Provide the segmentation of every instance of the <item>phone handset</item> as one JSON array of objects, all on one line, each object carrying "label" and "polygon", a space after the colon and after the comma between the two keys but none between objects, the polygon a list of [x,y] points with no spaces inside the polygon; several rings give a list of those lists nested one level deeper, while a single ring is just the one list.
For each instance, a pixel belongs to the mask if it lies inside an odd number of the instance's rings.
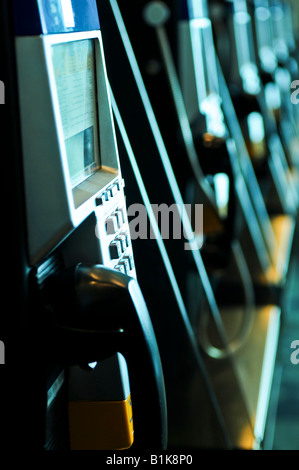
[{"label": "phone handset", "polygon": [[134,447],[142,449],[167,449],[167,413],[165,388],[162,367],[156,339],[150,317],[140,288],[136,280],[124,274],[100,265],[90,266],[80,264],[55,280],[56,303],[55,307],[56,317],[56,342],[61,359],[68,365],[76,365],[87,366],[91,363],[105,359],[117,353],[121,353],[127,362],[133,407],[134,435]]}]

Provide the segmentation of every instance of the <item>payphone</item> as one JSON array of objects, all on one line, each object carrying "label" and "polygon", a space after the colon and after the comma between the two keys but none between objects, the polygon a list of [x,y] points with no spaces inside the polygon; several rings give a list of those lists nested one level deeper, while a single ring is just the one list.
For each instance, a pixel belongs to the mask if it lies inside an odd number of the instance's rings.
[{"label": "payphone", "polygon": [[[233,101],[225,81],[221,68],[218,66],[219,91],[223,111],[228,130],[236,145],[237,151],[237,159],[240,163],[239,174],[236,179],[238,188],[240,188],[241,175],[244,179],[257,220],[264,238],[265,246],[272,261],[280,271],[279,260],[276,256],[277,245],[273,236],[274,232],[271,226],[272,220],[263,199],[261,191],[246,149],[237,115],[234,109]],[[209,70],[213,48],[206,41],[206,47],[200,51],[198,37],[202,33],[199,29],[211,28],[210,24],[204,26],[204,10],[199,8],[199,2],[190,2],[194,9],[189,9],[189,27],[184,12],[181,16],[181,22],[179,32],[181,38],[180,57],[179,65],[188,109],[191,120],[200,110],[197,103],[201,104],[202,96],[198,90],[202,84],[207,82],[206,77],[202,73],[200,82],[196,76],[196,69],[200,70],[200,61],[205,53],[208,57],[208,64],[204,69]],[[251,62],[252,52],[252,44],[248,40],[247,30],[249,26],[248,17],[242,9],[244,2],[240,1],[237,6],[241,10],[235,9],[241,14],[233,18],[235,22],[235,33],[237,37],[238,44],[239,75],[243,82],[242,86],[246,93],[254,95],[259,93],[260,84],[256,66]],[[239,191],[239,199],[248,227],[253,226],[253,219],[249,214],[250,201],[246,201],[246,192]],[[263,294],[257,301],[256,310],[254,316],[256,321],[260,316],[264,316],[265,312],[259,311],[259,304],[271,302]],[[285,234],[289,250],[292,240],[294,224],[290,220],[290,232]],[[260,327],[255,330],[255,336],[267,338]],[[257,425],[259,410],[256,415],[257,420],[254,424],[256,436],[262,429]],[[276,278],[270,275],[265,283],[277,283]],[[248,253],[247,259],[250,263],[250,257],[248,244],[244,245],[244,251]],[[275,298],[275,305],[269,305],[266,307],[275,310],[279,300]],[[252,234],[252,238],[258,247],[259,243],[256,237],[257,232]],[[186,63],[191,63],[193,55],[193,63],[190,70],[186,69]],[[232,16],[232,2],[227,2],[228,7]],[[296,207],[291,198],[291,209],[294,213]],[[247,353],[249,358],[253,354],[249,347]],[[236,353],[235,359],[237,366],[240,359]],[[282,286],[285,279],[285,271],[283,271],[282,280]],[[224,63],[228,56],[224,54],[222,58]],[[221,40],[223,40],[223,29],[221,29]],[[231,62],[227,68],[232,71]],[[288,262],[288,254],[287,252],[285,266]],[[271,380],[266,387],[271,388]],[[260,126],[256,121],[253,127]],[[244,106],[244,101],[241,101],[240,107]],[[187,45],[189,52],[185,54]],[[197,40],[192,38],[197,34]],[[257,111],[254,107],[251,111]],[[251,274],[254,276],[254,269]],[[192,81],[190,86],[190,76]],[[276,346],[274,345],[274,355]],[[260,390],[260,394],[265,393]],[[239,379],[243,382],[244,378]]]},{"label": "payphone", "polygon": [[[178,2],[174,5],[169,2],[141,2],[133,1],[126,5],[116,0],[106,0],[99,5],[105,19],[103,35],[107,45],[107,61],[111,86],[114,94],[113,109],[116,114],[123,154],[127,153],[132,167],[138,170],[138,188],[146,189],[149,197],[155,201],[160,198],[181,202],[186,193],[182,181],[189,168],[192,145],[192,135],[182,102],[172,57],[176,49],[172,47],[177,35],[173,27],[173,12],[177,10]],[[227,352],[232,352],[230,343],[225,350],[210,349],[212,359],[203,353],[204,363],[213,386],[214,396],[218,401],[228,436],[231,442],[240,444],[240,436],[244,437],[243,446],[252,445],[252,438],[262,439],[266,409],[258,409],[259,418],[255,421],[253,409],[259,400],[260,389],[255,391],[248,406],[247,399],[242,400],[247,394],[241,385],[241,400],[238,380],[240,369],[236,375],[236,367],[241,369],[242,381],[245,369],[243,360],[253,353],[250,340],[239,353],[235,351],[227,360]],[[220,315],[213,290],[218,285],[211,283],[198,249],[184,255],[184,263],[180,260],[181,250],[177,249],[174,255],[171,251],[170,240],[164,240],[178,283],[175,287],[183,288],[193,267],[196,280],[191,288],[191,303],[184,303],[189,308],[182,313],[189,332],[196,335],[198,352],[203,343],[197,339],[202,332],[202,325],[198,325],[192,316],[191,304],[196,305],[197,293],[208,297],[209,306],[220,327],[217,333],[221,335],[221,320],[225,315]],[[188,423],[184,422],[183,432],[171,425],[171,443],[200,445],[203,431],[208,438],[211,430],[199,425],[196,416],[204,417],[201,400],[200,386],[194,382],[195,372],[190,374],[186,365],[184,377],[184,386],[180,387],[181,395],[190,401],[192,409]],[[272,339],[277,338],[280,310],[273,305],[256,312],[253,338],[258,333],[261,343],[266,344],[268,326],[273,332]],[[165,353],[167,364],[167,352],[174,351],[175,359],[181,359],[182,348],[174,348],[167,334],[176,317],[165,312],[163,316],[157,311],[156,323],[164,324],[166,335],[159,334],[159,338],[167,338],[168,347]],[[238,416],[240,420],[235,428],[233,423],[236,413],[230,413],[226,407],[225,391],[233,397],[234,406],[238,407]],[[245,182],[239,178],[237,186],[241,201],[250,207],[250,200],[243,191]],[[257,368],[261,367],[254,381],[259,389],[260,384],[262,365],[265,349],[259,355],[261,362]],[[259,235],[259,226],[254,225],[256,214],[252,211],[249,218],[251,230]],[[119,61],[122,65],[123,81],[119,82],[115,50],[119,55]],[[189,150],[189,157],[185,158],[184,145],[178,146],[178,135],[187,139],[185,143]],[[232,306],[226,318],[232,320],[239,318]],[[145,286],[150,273],[142,272],[142,281]],[[222,90],[223,78],[217,69],[216,73]],[[143,130],[143,141],[138,138],[139,124]],[[230,119],[237,121],[235,113],[226,118],[230,125]],[[269,381],[260,396],[269,392]],[[225,385],[217,380],[227,374]],[[171,396],[173,401],[174,389],[177,383],[174,379]],[[181,330],[176,330],[175,335],[181,339]],[[273,371],[273,363],[266,366],[269,371]],[[145,252],[141,258],[148,262]],[[124,165],[125,171],[129,173],[128,165]],[[155,265],[156,273],[160,271],[159,266]],[[267,255],[266,250],[261,250],[263,256]],[[223,100],[227,100],[227,95],[222,95]],[[275,343],[270,349],[275,352]],[[177,360],[177,369],[182,364]],[[165,284],[163,280],[159,289]],[[202,281],[203,288],[198,287]],[[238,433],[237,428],[244,431]],[[134,107],[127,104],[134,103]],[[186,404],[183,399],[184,410]],[[171,408],[171,421],[173,416]]]},{"label": "payphone", "polygon": [[[297,202],[297,194],[279,138],[273,131],[273,124],[266,114],[264,125],[262,112],[267,113],[261,95],[261,84],[254,60],[253,40],[251,36],[250,21],[244,2],[227,2],[220,6],[231,13],[224,18],[233,25],[226,36],[238,38],[235,54],[230,55],[234,66],[225,67],[227,54],[222,54],[221,61],[231,81],[231,92],[228,88],[220,65],[217,70],[222,107],[228,131],[235,143],[237,150],[234,160],[240,168],[238,173],[244,180],[243,194],[239,199],[246,224],[251,233],[249,238],[253,243],[256,254],[255,267],[259,264],[261,268],[255,269],[251,262],[252,256],[247,257],[253,278],[257,284],[269,285],[278,286],[277,294],[285,281],[286,269],[281,260],[285,257],[287,267],[294,226],[293,216],[296,212]],[[182,9],[179,25],[179,68],[184,96],[190,120],[200,113],[200,105],[202,97],[198,90],[206,78],[198,79],[198,70],[203,69],[200,62],[208,50],[213,50],[206,41],[205,51],[200,55],[194,49],[196,31],[204,28],[200,16],[186,20],[186,6]],[[264,173],[267,165],[274,182],[271,187],[264,176],[259,176],[258,164],[249,158],[249,150],[251,155],[256,154],[258,160],[264,160],[260,167]],[[246,147],[243,133],[245,127],[250,134],[253,145]],[[267,143],[269,151],[266,147],[265,125],[271,128],[271,137]],[[205,67],[206,70],[211,71],[211,59]],[[259,227],[253,230],[254,216]],[[268,151],[270,155],[269,161],[263,159]],[[249,119],[245,126],[243,120],[245,114]],[[282,214],[282,217],[274,217],[275,211]],[[245,252],[249,252],[247,239]],[[256,215],[250,215],[251,208]],[[243,94],[238,93],[238,86]],[[223,32],[220,25],[218,30]],[[193,15],[197,9],[193,8]],[[202,14],[198,10],[197,15]],[[266,297],[262,294],[261,299]],[[189,51],[186,55],[185,50]]]},{"label": "payphone", "polygon": [[[291,83],[297,75],[297,67],[296,60],[292,57],[291,52],[293,47],[291,38],[292,34],[291,24],[289,20],[287,27],[286,22],[289,15],[289,11],[281,2],[257,1],[251,5],[251,12],[253,20],[255,36],[255,43],[261,74],[265,88],[267,103],[277,123],[278,131],[285,149],[286,155],[290,166],[297,172],[298,162],[298,130],[297,123],[298,119],[297,108],[292,105],[290,98],[290,91]],[[295,173],[295,181],[298,177]]]},{"label": "payphone", "polygon": [[[235,239],[241,238],[242,245],[243,234],[249,231],[249,238],[243,247],[249,264],[252,278],[256,284],[265,282],[265,273],[271,269],[271,251],[275,250],[276,241],[261,191],[245,147],[239,123],[223,75],[222,70],[215,53],[211,18],[202,16],[207,10],[207,2],[199,2],[206,5],[204,9],[197,3],[191,2],[180,2],[180,8],[177,29],[178,33],[177,56],[178,69],[188,116],[191,123],[199,120],[202,115],[209,122],[209,114],[214,116],[214,121],[222,123],[222,140],[226,143],[227,149],[226,160],[230,161],[233,169],[233,184],[236,189],[236,203],[239,209],[239,213],[236,217],[239,225],[239,231],[235,235]],[[251,259],[255,256],[255,266],[260,266],[257,270],[252,266]],[[253,248],[252,255],[248,255],[250,243]],[[199,159],[202,154],[199,148]],[[197,51],[201,48],[200,55]]]},{"label": "payphone", "polygon": [[[171,33],[170,22],[160,24],[161,17],[168,20],[166,2],[133,2],[125,5],[115,0],[107,0],[98,5],[104,20],[103,25],[103,37],[106,44],[106,57],[113,96],[113,109],[117,118],[119,142],[123,142],[121,150],[124,171],[137,179],[138,189],[145,200],[174,202],[181,207],[185,194],[182,181],[189,170],[192,141],[189,130],[175,74],[169,77],[167,66],[173,71],[167,36]],[[229,342],[223,329],[222,318],[213,289],[218,285],[207,273],[198,245],[188,252],[182,250],[182,241],[165,239],[164,243],[168,256],[167,273],[172,276],[173,286],[177,293],[182,292],[180,318],[178,323],[176,311],[153,309],[153,316],[162,346],[168,395],[171,445],[185,446],[220,445],[206,417],[205,409],[210,409],[210,399],[202,397],[204,388],[197,374],[199,360],[205,366],[199,370],[203,377],[205,368],[211,385],[209,393],[218,407],[217,417],[226,438],[225,445],[248,445],[253,435],[250,420],[236,375],[234,356],[240,345],[239,327],[244,321],[243,338],[248,335],[250,321],[245,325],[244,315],[250,317],[251,309],[244,313],[241,306],[241,322],[235,323],[237,335]],[[155,292],[163,293],[167,280],[160,265],[149,260],[148,251],[154,247],[143,240],[139,242],[141,254],[137,259],[148,268],[139,275],[150,302],[157,304],[157,298],[149,298]],[[210,309],[212,321],[216,322],[217,340],[213,348],[209,343],[209,357],[203,350],[200,336],[203,331],[198,322],[201,307],[206,300]],[[237,406],[239,421],[235,429],[230,406]],[[161,281],[156,286],[149,283],[153,271]],[[183,339],[185,330],[192,345],[192,353],[190,356],[188,345]],[[190,222],[187,218],[183,223],[186,235],[190,236]],[[157,38],[161,39],[167,61],[163,59]],[[186,147],[178,144],[178,134],[186,139]],[[217,380],[221,377],[228,377],[223,389]],[[118,80],[118,62],[122,67],[122,82]],[[183,397],[180,410],[177,410],[177,396]],[[172,371],[170,363],[175,361],[176,366]],[[139,137],[140,128],[143,133],[142,142]],[[182,410],[186,410],[184,420],[181,416]],[[176,247],[175,253],[171,250],[173,242]],[[193,370],[194,357],[198,359]],[[117,50],[119,62],[115,60]],[[186,285],[191,289],[186,293]],[[178,418],[182,424],[178,427]],[[237,428],[245,432],[238,433]],[[227,393],[221,393],[226,388]],[[173,334],[169,335],[170,328]]]},{"label": "payphone", "polygon": [[[267,94],[261,79],[255,54],[254,38],[251,17],[248,11],[246,2],[240,1],[235,1],[231,4],[224,3],[222,19],[215,20],[215,31],[220,43],[220,31],[226,32],[227,39],[231,52],[231,67],[227,67],[226,54],[222,54],[221,60],[226,76],[240,122],[249,153],[259,180],[267,208],[272,214],[277,213],[292,214],[296,213],[298,197],[291,166],[290,168],[286,153],[279,136],[277,126],[267,102]],[[224,15],[224,11],[230,11],[231,15]]]},{"label": "payphone", "polygon": [[[95,1],[33,1],[28,4],[17,0],[13,3],[15,32],[15,46],[19,100],[27,232],[26,236],[32,310],[42,318],[40,334],[47,346],[43,349],[47,371],[45,379],[45,401],[43,413],[45,417],[44,448],[115,449],[127,448],[133,445],[140,448],[165,448],[167,444],[167,415],[163,375],[158,348],[148,311],[137,281],[127,215],[123,179],[121,174],[109,95],[99,20]],[[101,402],[101,392],[105,387],[107,371],[116,377],[111,389],[102,393],[114,411],[104,413],[105,404]],[[110,419],[110,426],[117,407],[122,418],[113,423],[110,442],[103,441],[103,428]],[[134,432],[133,436],[131,398],[132,398]],[[120,422],[123,430],[113,430]],[[144,405],[145,395],[149,402]]]}]

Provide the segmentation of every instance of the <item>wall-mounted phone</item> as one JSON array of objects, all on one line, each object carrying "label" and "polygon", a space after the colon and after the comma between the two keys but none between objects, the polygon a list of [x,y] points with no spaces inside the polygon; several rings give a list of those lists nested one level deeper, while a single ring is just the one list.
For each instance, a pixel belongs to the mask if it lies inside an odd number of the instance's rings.
[{"label": "wall-mounted phone", "polygon": [[[83,222],[92,212],[96,213],[97,225],[94,230],[98,238],[101,260],[104,264],[131,275],[135,275],[126,211],[123,187],[119,164],[109,101],[101,41],[99,32],[58,34],[30,37],[17,37],[16,42],[19,76],[19,90],[20,94],[28,228],[28,246],[30,263],[34,264],[40,261],[60,240]],[[30,120],[26,119],[29,108],[32,116]],[[101,97],[99,102],[97,96]]]},{"label": "wall-mounted phone", "polygon": [[[64,447],[68,445],[67,423],[60,427],[66,432],[61,436],[55,426],[64,415],[67,404],[66,389],[73,398],[79,376],[69,366],[81,365],[86,368],[92,362],[101,361],[122,351],[127,361],[133,400],[135,439],[136,446],[165,448],[167,439],[166,406],[162,371],[157,347],[148,312],[136,280],[136,274],[128,223],[124,191],[124,181],[121,174],[110,103],[99,20],[95,1],[60,2],[55,0],[31,2],[29,6],[17,0],[14,4],[16,50],[24,176],[27,234],[27,250],[31,274],[32,291],[38,297],[31,300],[45,317],[51,312],[50,331],[43,331],[46,337],[52,334],[57,340],[57,347],[47,358],[50,364],[47,383],[46,448]],[[153,392],[153,405],[144,407],[141,400],[142,388],[146,382]],[[157,432],[140,418],[144,411],[148,412],[158,413],[155,423],[159,428]],[[81,421],[69,419],[72,437]],[[146,377],[142,378],[141,364],[143,360],[147,367]],[[94,447],[101,448],[101,442],[93,436]],[[114,374],[120,374],[117,360],[114,364]],[[92,377],[97,383],[97,367]],[[94,433],[90,427],[85,433]],[[133,440],[127,439],[127,448]],[[94,343],[93,338],[103,339]]]},{"label": "wall-mounted phone", "polygon": [[223,53],[220,59],[231,94],[236,111],[242,130],[248,151],[261,188],[267,209],[272,213],[292,213],[296,212],[297,195],[287,158],[278,134],[277,127],[266,101],[266,94],[256,59],[252,20],[246,2],[235,0],[232,5],[224,4],[221,19],[215,19],[214,27],[218,48],[223,39],[224,33],[227,41],[227,46],[230,50],[231,66],[228,67],[227,54]]},{"label": "wall-mounted phone", "polygon": [[286,154],[289,164],[292,168],[297,169],[298,155],[298,111],[296,106],[292,106],[290,98],[290,88],[292,80],[296,79],[298,74],[298,66],[296,61],[292,56],[293,47],[292,32],[292,25],[290,21],[290,10],[280,2],[270,2],[266,0],[262,2],[255,0],[251,8],[254,27],[256,48],[261,74],[265,88],[266,100],[268,106],[271,111],[273,118],[277,121],[277,126]]},{"label": "wall-mounted phone", "polygon": [[[175,73],[169,74],[169,70],[173,71],[171,43],[168,39],[173,31],[171,2],[151,2],[134,0],[126,4],[114,0],[99,2],[99,8],[105,19],[103,30],[109,75],[114,98],[113,107],[119,128],[120,141],[125,142],[121,148],[124,164],[124,170],[130,175],[130,165],[134,170],[138,186],[144,200],[161,201],[171,201],[181,205],[185,194],[184,179],[189,170],[190,155],[198,157],[192,148],[192,138],[183,143],[179,140],[190,136],[190,128],[183,112],[180,90]],[[170,405],[170,442],[176,445],[188,445],[203,442],[209,434],[204,425],[194,433],[196,414],[206,402],[197,397],[192,402],[187,398],[193,411],[189,414],[186,400],[181,400],[182,407],[178,412],[175,398],[177,389],[181,390],[180,396],[187,397],[194,375],[188,371],[195,357],[200,363],[200,352],[192,334],[198,326],[197,320],[202,302],[206,296],[214,320],[219,314],[214,294],[198,249],[183,254],[178,240],[175,253],[171,251],[171,240],[164,240],[164,255],[166,248],[168,257],[167,274],[172,275],[173,287],[182,292],[184,304],[181,313],[180,328],[173,328],[178,324],[175,309],[169,310],[166,305],[163,311],[158,296],[167,282],[167,275],[162,277],[161,260],[154,264],[148,258],[147,253],[150,249],[150,243],[142,240],[139,245],[142,252],[141,258],[147,268],[142,274],[142,280],[145,286],[153,271],[161,281],[157,286],[153,283],[147,286],[147,292],[157,306],[155,310],[155,320],[159,327],[159,338],[163,346],[163,359],[167,365],[167,387]],[[228,369],[232,371],[230,379],[236,394],[240,415],[246,420],[233,371],[228,364]],[[116,52],[120,54],[123,81],[119,82],[117,69]],[[223,343],[225,351],[213,351],[214,357],[222,357],[227,360],[225,339]],[[189,347],[183,339],[187,331],[192,348],[192,355],[189,354]],[[185,287],[190,280],[190,296],[185,304]],[[217,325],[221,342],[224,337],[220,319]],[[217,399],[217,391],[209,389],[209,395]],[[227,446],[230,437],[223,428]],[[139,139],[139,128],[143,133],[143,140]],[[183,424],[183,428],[177,425],[179,419]],[[176,368],[171,369],[175,359]],[[188,228],[188,219],[183,227]],[[187,411],[182,418],[182,409]],[[177,94],[174,100],[173,88]],[[169,335],[169,327],[174,334]],[[180,372],[184,365],[184,374]],[[159,39],[163,45],[160,49]],[[177,380],[182,376],[183,381]],[[163,184],[156,183],[162,180]]]},{"label": "wall-mounted phone", "polygon": [[[205,118],[208,125],[211,115],[214,121],[222,123],[222,128],[225,132],[222,137],[228,150],[223,159],[229,160],[232,166],[236,185],[242,185],[243,189],[237,188],[237,199],[253,244],[257,263],[261,266],[260,271],[266,273],[271,265],[270,253],[276,246],[276,242],[271,224],[256,176],[247,152],[243,145],[243,139],[238,120],[231,102],[232,101],[223,77],[223,73],[215,50],[212,23],[209,17],[203,17],[201,11],[193,6],[197,3],[191,0],[179,2],[181,7],[178,20],[178,69],[186,108],[190,122]],[[252,278],[257,279],[256,273],[252,272]],[[203,1],[199,3],[208,4]]]}]

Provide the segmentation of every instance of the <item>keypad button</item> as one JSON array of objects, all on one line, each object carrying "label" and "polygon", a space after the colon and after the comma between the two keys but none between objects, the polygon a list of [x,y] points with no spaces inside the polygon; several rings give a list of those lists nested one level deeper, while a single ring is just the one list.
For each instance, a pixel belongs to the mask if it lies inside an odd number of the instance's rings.
[{"label": "keypad button", "polygon": [[118,226],[120,229],[123,225],[125,221],[123,211],[122,209],[117,209],[113,214],[117,219],[118,222]]},{"label": "keypad button", "polygon": [[111,199],[110,192],[106,191],[103,193],[103,195],[105,199],[106,202],[107,200],[107,202]]},{"label": "keypad button", "polygon": [[112,235],[116,233],[118,229],[118,227],[117,218],[113,215],[106,219],[106,230],[107,234]]},{"label": "keypad button", "polygon": [[112,199],[117,193],[119,189],[118,190],[118,186],[119,185],[115,184],[113,185],[107,189],[107,191],[109,194]]},{"label": "keypad button", "polygon": [[123,253],[124,253],[126,249],[126,241],[124,236],[120,235],[115,239],[121,243],[122,254]]},{"label": "keypad button", "polygon": [[126,275],[130,270],[130,268],[129,261],[127,259],[123,258],[122,258],[120,262],[117,264],[124,267]]},{"label": "keypad button", "polygon": [[127,255],[123,257],[123,259],[128,261],[129,266],[130,270],[131,270],[135,267],[134,262],[133,256],[131,255]]},{"label": "keypad button", "polygon": [[109,248],[110,257],[112,260],[119,259],[122,253],[121,246],[120,242],[118,241],[114,241],[110,243]]},{"label": "keypad button", "polygon": [[126,274],[125,267],[123,265],[119,265],[119,264],[115,266],[115,269],[120,272],[124,274]]},{"label": "keypad button", "polygon": [[122,179],[117,183],[118,189],[119,190],[120,190],[124,188],[125,187],[125,183],[124,179]]},{"label": "keypad button", "polygon": [[126,247],[129,247],[130,245],[130,239],[128,233],[124,232],[123,232],[119,234],[121,235],[119,236],[123,236],[125,239]]},{"label": "keypad button", "polygon": [[104,205],[104,204],[106,200],[105,196],[106,195],[102,194],[96,198],[96,206],[100,206]]}]

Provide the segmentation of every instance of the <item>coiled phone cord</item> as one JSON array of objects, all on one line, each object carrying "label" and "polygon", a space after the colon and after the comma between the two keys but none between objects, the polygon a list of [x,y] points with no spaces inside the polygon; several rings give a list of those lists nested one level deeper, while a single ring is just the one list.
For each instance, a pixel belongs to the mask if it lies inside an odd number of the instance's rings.
[{"label": "coiled phone cord", "polygon": [[245,309],[243,322],[237,337],[232,340],[224,349],[218,348],[212,345],[208,335],[209,313],[207,312],[202,312],[200,321],[198,337],[201,346],[208,356],[215,359],[226,359],[229,354],[235,354],[246,342],[252,330],[253,323],[255,312],[255,296],[253,284],[245,258],[241,247],[239,241],[234,240],[232,244],[232,250],[237,269],[240,277],[244,293],[245,301]]}]

